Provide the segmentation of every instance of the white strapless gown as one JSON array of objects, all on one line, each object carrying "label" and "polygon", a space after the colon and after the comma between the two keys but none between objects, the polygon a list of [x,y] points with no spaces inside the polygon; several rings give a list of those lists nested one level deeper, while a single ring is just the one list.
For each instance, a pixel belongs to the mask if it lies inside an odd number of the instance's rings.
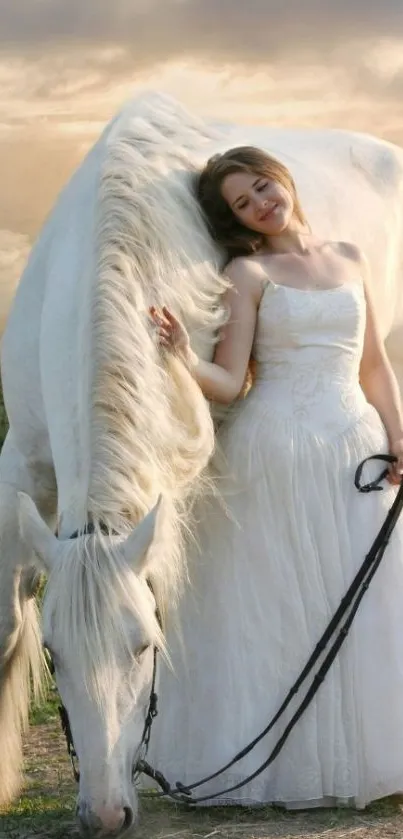
[{"label": "white strapless gown", "polygon": [[[353,485],[355,468],[366,456],[388,450],[384,427],[375,409],[368,404],[357,380],[365,326],[365,300],[361,282],[326,290],[304,291],[269,283],[261,302],[254,351],[258,364],[258,378],[247,398],[237,406],[220,431],[218,443],[225,459],[218,484],[227,504],[227,512],[215,501],[203,502],[197,536],[201,550],[190,561],[191,589],[182,604],[183,648],[172,638],[173,673],[163,670],[160,686],[160,712],[152,732],[151,760],[171,781],[190,783],[222,766],[263,729],[280,705],[308,658],[360,566],[394,498],[395,489],[386,483],[384,491],[360,495]],[[212,803],[281,803],[296,807],[349,803],[360,807],[375,799],[403,790],[403,515],[377,573],[361,604],[349,636],[315,698],[271,767],[247,786]],[[296,707],[295,700],[275,729],[247,758],[197,793],[211,794],[248,776],[266,759]],[[380,472],[381,464],[365,475],[367,480]]]}]

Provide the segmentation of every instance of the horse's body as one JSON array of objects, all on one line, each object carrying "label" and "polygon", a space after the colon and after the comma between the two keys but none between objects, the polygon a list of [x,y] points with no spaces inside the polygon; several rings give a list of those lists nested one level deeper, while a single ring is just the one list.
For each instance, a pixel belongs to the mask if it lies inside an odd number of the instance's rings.
[{"label": "horse's body", "polygon": [[[131,822],[136,806],[130,786],[131,771],[140,739],[151,676],[150,651],[142,648],[161,639],[147,582],[150,578],[159,608],[170,602],[173,613],[184,573],[179,547],[178,518],[186,518],[187,502],[213,449],[211,415],[193,380],[177,360],[161,363],[148,324],[147,305],[164,302],[186,319],[199,352],[211,356],[211,338],[222,314],[215,304],[224,285],[219,275],[220,257],[212,245],[191,190],[194,171],[215,151],[244,143],[259,145],[283,160],[294,175],[304,211],[318,236],[355,241],[366,252],[372,271],[373,291],[392,362],[403,385],[403,257],[402,202],[403,152],[383,141],[343,132],[307,132],[227,127],[218,131],[195,120],[173,102],[149,96],[131,104],[109,126],[65,190],[34,249],[16,295],[3,340],[2,377],[10,430],[0,458],[0,739],[3,757],[0,766],[0,803],[7,802],[18,789],[21,725],[25,722],[30,666],[39,681],[41,660],[35,611],[30,595],[34,581],[32,547],[50,574],[44,609],[45,641],[53,648],[59,689],[69,712],[81,768],[79,815],[85,827],[119,832]],[[165,499],[154,549],[145,557],[154,533],[154,515],[140,523],[161,492]],[[89,521],[95,522],[95,536],[68,540]],[[105,540],[100,531],[101,522],[118,535]],[[28,499],[16,497],[19,491],[32,496],[46,523]],[[130,669],[130,684],[123,692],[122,684]],[[57,522],[58,540],[50,533]]]}]

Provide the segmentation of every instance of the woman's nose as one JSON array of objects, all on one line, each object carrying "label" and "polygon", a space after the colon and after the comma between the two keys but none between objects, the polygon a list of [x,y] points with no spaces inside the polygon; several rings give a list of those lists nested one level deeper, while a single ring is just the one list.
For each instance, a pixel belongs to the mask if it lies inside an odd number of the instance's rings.
[{"label": "woman's nose", "polygon": [[255,212],[260,215],[266,210],[268,206],[268,202],[267,199],[259,198],[257,198],[254,205],[255,209]]}]

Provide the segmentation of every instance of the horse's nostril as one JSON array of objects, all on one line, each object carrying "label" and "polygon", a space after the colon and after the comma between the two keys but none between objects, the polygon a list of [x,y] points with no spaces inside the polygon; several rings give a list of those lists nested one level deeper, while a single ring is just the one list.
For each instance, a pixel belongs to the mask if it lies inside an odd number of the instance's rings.
[{"label": "horse's nostril", "polygon": [[124,829],[127,829],[131,827],[133,823],[134,817],[133,809],[127,806],[124,809],[125,816],[124,823]]}]

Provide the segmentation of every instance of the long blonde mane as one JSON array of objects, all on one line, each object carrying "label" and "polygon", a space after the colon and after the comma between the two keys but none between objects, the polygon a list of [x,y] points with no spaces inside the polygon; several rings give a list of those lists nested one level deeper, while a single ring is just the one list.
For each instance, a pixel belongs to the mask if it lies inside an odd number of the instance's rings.
[{"label": "long blonde mane", "polygon": [[213,142],[214,133],[172,101],[157,95],[131,106],[114,125],[107,140],[107,149],[98,194],[94,263],[90,292],[82,326],[91,337],[89,468],[86,514],[120,532],[141,519],[162,492],[166,508],[163,561],[154,564],[154,583],[163,607],[167,597],[173,607],[184,572],[180,549],[180,521],[187,521],[183,511],[190,492],[194,492],[215,444],[209,407],[183,364],[178,359],[162,358],[155,343],[148,313],[149,306],[166,304],[186,322],[198,350],[208,354],[224,315],[218,300],[227,283],[220,274],[220,258],[211,241],[193,190],[198,169],[208,154],[206,147]]}]

